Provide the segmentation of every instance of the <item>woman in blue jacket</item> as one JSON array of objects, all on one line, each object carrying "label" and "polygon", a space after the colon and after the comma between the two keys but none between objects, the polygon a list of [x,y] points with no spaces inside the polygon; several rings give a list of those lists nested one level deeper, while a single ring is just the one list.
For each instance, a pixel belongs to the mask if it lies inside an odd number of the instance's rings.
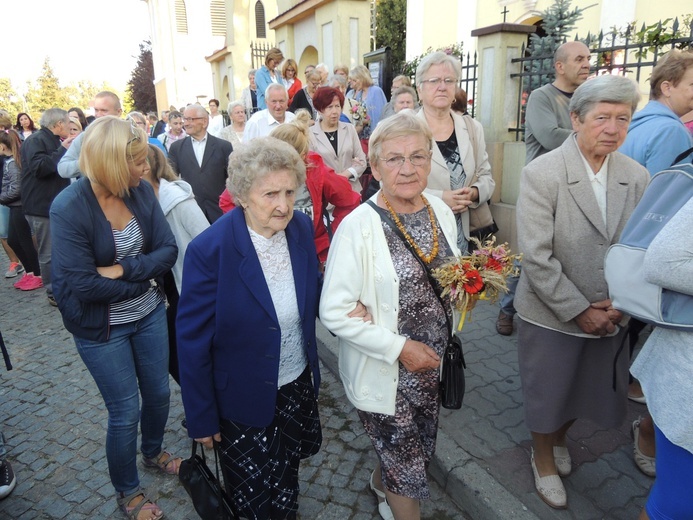
[{"label": "woman in blue jacket", "polygon": [[318,300],[318,262],[313,236],[313,224],[307,215],[293,210],[295,198],[305,184],[305,165],[293,147],[272,137],[254,139],[230,154],[228,187],[237,206],[196,237],[186,250],[177,320],[178,352],[182,394],[189,436],[208,447],[220,442],[220,459],[228,492],[243,518],[258,520],[296,519],[299,489],[298,472],[300,460],[318,452],[322,439],[316,398],[320,382],[315,330]]},{"label": "woman in blue jacket", "polygon": [[119,506],[130,520],[145,512],[151,520],[161,518],[164,514],[144,493],[140,486],[136,462],[138,423],[142,432],[141,450],[144,465],[168,474],[177,475],[180,459],[161,449],[169,409],[168,342],[164,298],[160,285],[163,275],[174,265],[177,255],[176,243],[150,185],[140,182],[147,165],[148,142],[145,132],[130,123],[111,116],[99,118],[85,132],[79,166],[85,176],[57,196],[50,210],[54,292],[65,326],[73,335],[79,354],[93,377],[104,399],[109,415],[106,443],[106,453],[111,481],[115,489]]}]

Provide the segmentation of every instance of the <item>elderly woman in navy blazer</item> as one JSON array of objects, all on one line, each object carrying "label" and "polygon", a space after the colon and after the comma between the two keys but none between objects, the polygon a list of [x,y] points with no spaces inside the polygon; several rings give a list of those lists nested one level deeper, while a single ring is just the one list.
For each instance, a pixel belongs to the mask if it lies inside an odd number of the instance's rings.
[{"label": "elderly woman in navy blazer", "polygon": [[300,460],[318,452],[322,439],[316,399],[320,381],[315,331],[318,296],[318,266],[311,221],[306,215],[293,211],[296,190],[305,180],[305,165],[294,148],[274,137],[258,138],[237,149],[230,157],[228,186],[237,207],[195,238],[187,248],[177,322],[181,386],[189,436],[209,447],[218,441],[227,491],[243,517],[253,519],[296,519],[298,491],[298,468]]}]

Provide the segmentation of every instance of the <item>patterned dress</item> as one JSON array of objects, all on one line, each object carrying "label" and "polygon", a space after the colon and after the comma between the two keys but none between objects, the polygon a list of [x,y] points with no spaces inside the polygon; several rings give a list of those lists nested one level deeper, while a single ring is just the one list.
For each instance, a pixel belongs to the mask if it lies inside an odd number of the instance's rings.
[{"label": "patterned dress", "polygon": [[[431,498],[425,474],[435,449],[440,404],[439,389],[439,369],[421,373],[410,373],[400,362],[395,416],[357,410],[381,463],[383,483],[387,489],[398,495],[421,500]],[[382,223],[390,252],[399,281],[399,299],[398,330],[400,334],[429,346],[442,358],[448,337],[445,312],[451,312],[449,307],[444,310],[435,294],[421,265],[404,243],[387,223]],[[407,232],[425,253],[432,250],[433,240],[427,208],[417,212],[397,215]],[[432,270],[445,263],[445,259],[453,254],[437,222],[440,254],[427,266]]]}]

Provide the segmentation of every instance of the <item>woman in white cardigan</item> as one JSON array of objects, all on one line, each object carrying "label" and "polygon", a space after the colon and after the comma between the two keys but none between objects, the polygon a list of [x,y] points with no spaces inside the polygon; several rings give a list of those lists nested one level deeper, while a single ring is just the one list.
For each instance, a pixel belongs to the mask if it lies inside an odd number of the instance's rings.
[{"label": "woman in white cardigan", "polygon": [[[469,210],[489,201],[495,188],[485,147],[484,133],[481,124],[468,116],[462,116],[451,110],[461,73],[461,66],[459,60],[442,52],[434,52],[423,59],[417,68],[416,83],[422,107],[416,116],[426,122],[432,133],[433,153],[431,170],[426,191],[441,198],[455,213],[458,226],[458,246],[463,251],[467,249],[467,242],[470,237]],[[486,232],[480,229],[481,236],[492,233],[493,229],[489,228]]]},{"label": "woman in white cardigan", "polygon": [[[371,136],[369,157],[374,176],[383,188],[369,200],[375,205],[363,204],[346,217],[335,235],[328,258],[320,308],[322,323],[340,339],[339,369],[347,397],[356,408],[378,456],[379,464],[371,476],[370,485],[379,500],[379,513],[383,519],[420,518],[419,501],[430,497],[425,474],[434,450],[440,405],[439,392],[439,363],[448,338],[449,305],[442,306],[428,279],[421,261],[430,269],[438,267],[451,255],[458,254],[455,219],[451,210],[436,196],[423,197],[430,168],[431,135],[425,124],[410,113],[401,112],[382,122]],[[420,262],[393,228],[380,218],[386,213],[416,252]],[[372,319],[366,321],[353,316],[352,310],[364,305]]]}]

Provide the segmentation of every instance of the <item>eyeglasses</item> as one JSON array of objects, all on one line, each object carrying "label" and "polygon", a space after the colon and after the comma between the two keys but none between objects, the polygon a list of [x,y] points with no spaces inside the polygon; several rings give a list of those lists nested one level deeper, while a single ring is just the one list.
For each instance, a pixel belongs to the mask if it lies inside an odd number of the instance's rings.
[{"label": "eyeglasses", "polygon": [[183,120],[185,122],[191,122],[199,120],[206,119],[203,117],[184,117]]},{"label": "eyeglasses", "polygon": [[386,159],[384,158],[378,158],[378,160],[384,162],[388,168],[392,170],[397,169],[402,167],[407,159],[408,159],[412,166],[417,167],[423,166],[429,162],[431,158],[431,154],[430,152],[427,154],[414,154],[408,157],[400,156],[394,156]]},{"label": "eyeglasses", "polygon": [[453,78],[431,78],[423,80],[422,81],[423,84],[427,84],[433,87],[438,87],[442,82],[446,87],[450,87],[456,84],[457,80]]}]

